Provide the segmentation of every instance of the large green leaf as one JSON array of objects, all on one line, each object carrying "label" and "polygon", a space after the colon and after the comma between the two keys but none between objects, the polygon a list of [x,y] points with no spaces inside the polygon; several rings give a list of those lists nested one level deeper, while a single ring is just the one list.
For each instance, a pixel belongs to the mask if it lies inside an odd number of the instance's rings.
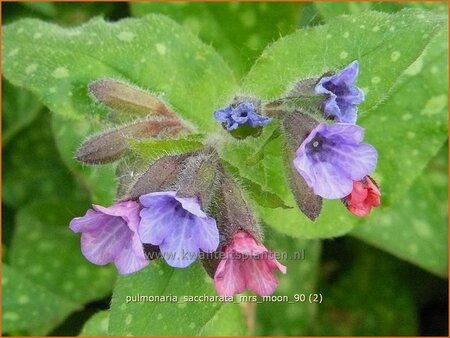
[{"label": "large green leaf", "polygon": [[386,208],[376,217],[368,220],[353,230],[351,234],[399,257],[404,259],[443,277],[448,276],[448,226],[447,222],[448,212],[448,198],[447,194],[448,184],[447,174],[448,170],[448,158],[447,154],[448,148],[444,147],[440,154],[413,184],[407,194],[395,206]]},{"label": "large green leaf", "polygon": [[53,201],[37,202],[21,209],[17,214],[16,227],[10,254],[11,266],[20,272],[36,285],[46,289],[72,303],[81,305],[88,301],[104,297],[111,292],[115,276],[113,266],[99,267],[88,262],[81,254],[79,235],[72,233],[67,226],[72,218],[84,214],[87,207],[86,203],[79,203],[66,196],[64,207],[61,207],[60,201]]},{"label": "large green leaf", "polygon": [[385,12],[393,12],[398,11],[404,8],[415,8],[432,9],[446,11],[448,7],[446,2],[404,2],[389,2],[384,2],[316,2],[315,4],[320,14],[325,20],[329,20],[337,16],[347,14],[356,14],[371,10],[375,10]]},{"label": "large green leaf", "polygon": [[[38,335],[45,334],[51,327],[56,325],[60,322],[71,312],[77,308],[77,304],[53,292],[52,290],[37,284],[22,272],[3,263],[2,270],[2,333],[23,335],[24,330],[29,330]],[[35,327],[39,327],[37,332]]]},{"label": "large green leaf", "polygon": [[151,13],[159,13],[167,15],[189,29],[200,37],[205,43],[213,45],[217,50],[233,68],[237,74],[241,74],[249,68],[265,46],[280,36],[295,31],[299,3],[244,3],[240,2],[226,3],[179,2],[175,3],[151,2],[130,3],[132,15],[141,16]]},{"label": "large green leaf", "polygon": [[[447,134],[446,113],[446,77],[442,76],[443,66],[436,66],[433,73],[425,71],[417,84],[409,85],[412,79],[407,75],[415,73],[422,64],[414,61],[427,49],[431,59],[440,64],[446,60],[445,53],[447,46],[439,37],[434,38],[436,34],[445,35],[446,22],[440,15],[416,10],[405,10],[395,14],[370,12],[359,15],[335,18],[327,25],[301,30],[278,41],[265,50],[263,54],[244,81],[244,91],[268,99],[282,95],[294,81],[320,75],[331,68],[341,68],[356,58],[360,61],[361,74],[358,83],[365,90],[367,97],[360,111],[360,123],[367,131],[366,141],[373,144],[379,152],[380,162],[375,175],[381,181],[382,189],[386,186],[393,198],[399,198],[435,153]],[[265,144],[264,158],[256,164],[250,166],[246,160],[259,150],[271,135],[277,123],[272,123],[264,131],[260,138],[224,148],[223,156],[235,166],[239,168],[242,175],[262,185],[264,189],[276,193],[289,205],[295,205],[284,175],[281,138]],[[297,237],[308,238],[327,237],[341,235],[349,231],[359,220],[348,213],[339,201],[325,201],[322,214],[315,223],[311,222],[296,209],[259,209],[263,219],[280,231]],[[408,92],[396,94],[399,86],[408,86]],[[414,135],[414,142],[402,142],[409,135]],[[420,107],[421,113],[413,115],[414,107]],[[405,113],[405,105],[411,106],[410,113]],[[412,152],[416,158],[413,163],[409,158]],[[420,150],[425,149],[423,153],[416,148],[420,142]],[[388,196],[383,203],[390,204]],[[390,104],[396,109],[386,109]]]},{"label": "large green leaf", "polygon": [[234,83],[232,73],[218,54],[210,47],[203,44],[192,34],[163,16],[153,15],[139,19],[126,19],[116,23],[108,23],[99,17],[78,28],[66,29],[34,19],[21,20],[5,27],[3,31],[3,68],[5,77],[14,84],[31,90],[55,115],[53,125],[58,146],[65,161],[80,178],[85,186],[91,190],[94,201],[105,203],[111,202],[114,190],[111,166],[107,169],[94,169],[77,165],[72,157],[75,149],[87,135],[110,125],[103,120],[107,109],[92,104],[86,88],[91,81],[104,77],[116,78],[151,90],[159,94],[196,129],[209,130],[217,127],[211,114],[217,104],[224,104],[230,97]]},{"label": "large green leaf", "polygon": [[[217,296],[212,285],[212,281],[198,262],[188,268],[178,269],[170,267],[160,260],[151,263],[149,267],[135,274],[128,276],[119,277],[115,287],[112,300],[109,333],[113,335],[144,335],[148,336],[157,335],[212,335],[231,334],[232,332],[245,333],[245,326],[237,304],[227,304],[233,309],[221,309],[224,303],[217,301],[183,299],[184,297],[203,296]],[[159,296],[168,297],[167,299],[154,299]],[[130,301],[129,297],[133,297],[134,301]],[[141,296],[149,297],[140,299]],[[176,301],[171,297],[176,297]]]},{"label": "large green leaf", "polygon": [[3,31],[3,65],[4,75],[14,84],[30,89],[55,113],[78,120],[82,115],[89,114],[93,119],[104,113],[91,104],[87,91],[87,85],[92,81],[102,77],[113,77],[149,89],[162,95],[172,107],[195,126],[207,130],[216,126],[211,113],[216,104],[225,103],[231,94],[234,82],[231,72],[222,59],[212,48],[201,43],[194,35],[164,16],[150,15],[140,19],[125,19],[116,23],[107,23],[103,19],[97,18],[84,25],[71,29],[66,29],[34,19],[21,20],[5,27]]}]

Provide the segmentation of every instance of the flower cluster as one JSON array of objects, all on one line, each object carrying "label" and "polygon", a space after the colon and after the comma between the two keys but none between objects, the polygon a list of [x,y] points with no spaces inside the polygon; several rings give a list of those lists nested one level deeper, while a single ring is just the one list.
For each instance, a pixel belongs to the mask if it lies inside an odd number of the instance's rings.
[{"label": "flower cluster", "polygon": [[[201,146],[197,150],[178,155],[167,155],[156,160],[144,171],[137,165],[138,175],[118,171],[119,183],[117,202],[108,207],[93,205],[84,216],[74,218],[70,224],[70,230],[81,234],[81,252],[90,262],[100,265],[114,263],[120,274],[130,274],[145,268],[152,259],[162,258],[169,265],[175,268],[186,268],[198,259],[212,278],[217,292],[222,296],[231,296],[248,289],[262,296],[273,294],[278,284],[276,272],[286,273],[286,269],[263,244],[262,232],[243,191],[235,179],[227,171],[227,166],[213,146]],[[258,135],[273,118],[278,119],[281,133],[285,134],[286,146],[281,157],[285,155],[290,186],[300,209],[312,220],[319,216],[323,199],[340,199],[351,213],[359,217],[368,215],[372,208],[380,205],[381,192],[370,174],[374,171],[377,160],[377,152],[373,146],[363,143],[364,129],[357,125],[357,105],[364,100],[364,93],[355,84],[359,69],[359,62],[355,61],[339,72],[325,75],[320,78],[302,80],[286,96],[263,105],[259,99],[237,97],[226,107],[215,111],[214,117],[233,136],[239,138]],[[150,104],[158,118],[139,120],[93,136],[79,148],[76,158],[84,163],[101,164],[118,160],[129,155],[128,138],[165,137],[191,131],[162,101],[143,91],[111,79],[103,79],[92,84],[90,88],[92,95],[115,112],[123,108],[123,94]],[[140,108],[142,104],[131,105]]]}]

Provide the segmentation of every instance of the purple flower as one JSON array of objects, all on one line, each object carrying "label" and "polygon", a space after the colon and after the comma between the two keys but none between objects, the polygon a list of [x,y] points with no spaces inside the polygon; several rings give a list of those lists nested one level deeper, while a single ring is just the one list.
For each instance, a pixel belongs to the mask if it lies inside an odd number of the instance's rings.
[{"label": "purple flower", "polygon": [[216,222],[213,218],[208,217],[201,209],[200,205],[196,197],[177,197],[175,191],[167,191],[165,192],[155,192],[140,196],[139,200],[144,207],[140,213],[141,219],[138,232],[142,242],[159,246],[162,255],[168,264],[174,267],[186,267],[196,260],[200,249],[205,252],[212,252],[216,250],[219,244],[219,234]]},{"label": "purple flower", "polygon": [[356,124],[357,114],[357,104],[361,103],[364,99],[364,92],[355,85],[359,70],[359,65],[358,61],[354,61],[337,74],[330,76],[323,76],[315,86],[315,94],[326,94],[327,96],[323,103],[323,109],[326,116],[330,116],[335,118],[337,122],[349,123]]},{"label": "purple flower", "polygon": [[137,230],[139,222],[139,214],[140,204],[134,201],[126,201],[117,203],[107,208],[93,204],[93,209],[89,209],[83,217],[74,218],[70,223],[70,229],[75,232],[81,232],[81,249],[84,256],[91,262],[98,265],[104,265],[113,261],[121,274],[130,274],[143,268],[150,263],[144,253],[142,244],[138,237]]},{"label": "purple flower", "polygon": [[232,131],[242,125],[248,125],[252,127],[258,127],[263,126],[269,123],[273,119],[266,117],[262,116],[257,113],[253,103],[248,101],[241,101],[236,106],[230,105],[224,108],[217,110],[214,114],[216,120],[223,123],[228,131]]},{"label": "purple flower", "polygon": [[296,169],[303,177],[307,183],[309,187],[313,189],[314,193],[324,198],[333,199],[343,198],[352,192],[353,182],[361,180],[367,175],[374,170],[377,160],[377,153],[374,147],[370,145],[362,143],[364,131],[361,127],[354,125],[341,123],[331,124],[321,123],[311,132],[296,151],[296,157],[293,162]]}]

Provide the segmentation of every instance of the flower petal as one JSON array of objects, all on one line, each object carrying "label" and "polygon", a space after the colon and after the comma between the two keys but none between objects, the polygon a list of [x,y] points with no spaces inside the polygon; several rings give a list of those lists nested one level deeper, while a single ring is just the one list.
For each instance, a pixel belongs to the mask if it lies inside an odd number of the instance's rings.
[{"label": "flower petal", "polygon": [[165,237],[163,242],[159,246],[163,257],[170,266],[183,268],[188,266],[196,260],[199,250],[193,230],[195,225],[193,220],[188,217],[176,217],[173,221],[172,229],[176,227],[176,230],[171,232]]},{"label": "flower petal", "polygon": [[89,209],[85,215],[86,216],[78,217],[74,218],[70,223],[69,227],[72,231],[77,232],[91,231],[95,231],[110,219],[110,216],[104,214],[93,210]]},{"label": "flower petal", "polygon": [[149,264],[149,261],[146,257],[144,253],[143,246],[139,239],[135,234],[132,239],[126,243],[121,252],[116,258],[114,262],[118,270],[122,274],[128,274],[133,273],[140,270]]},{"label": "flower petal", "polygon": [[120,254],[122,250],[127,244],[127,242],[131,240],[132,232],[121,218],[117,217],[111,217],[108,221],[101,226],[98,230],[90,232],[83,232],[81,238],[81,249],[84,256],[90,261],[95,264],[102,265],[113,262],[116,256]]},{"label": "flower petal", "polygon": [[221,260],[217,268],[214,278],[214,284],[216,290],[220,296],[232,296],[242,292],[246,289],[246,285],[244,275],[241,270],[241,266],[242,262],[236,259],[233,259],[230,254],[228,257]]},{"label": "flower petal", "polygon": [[245,276],[247,288],[251,290],[257,294],[261,296],[265,296],[270,295],[274,292],[278,284],[278,279],[272,271],[269,266],[265,260],[249,259],[242,264],[242,269]]},{"label": "flower petal", "polygon": [[213,218],[197,218],[195,223],[194,236],[196,239],[196,243],[199,249],[205,252],[213,252],[218,249],[219,241],[219,233],[216,222]]},{"label": "flower petal", "polygon": [[140,213],[141,219],[138,229],[139,237],[142,243],[157,245],[160,245],[168,235],[177,230],[176,218],[174,218],[174,207],[169,202],[169,205],[163,205],[151,206],[143,208]]}]

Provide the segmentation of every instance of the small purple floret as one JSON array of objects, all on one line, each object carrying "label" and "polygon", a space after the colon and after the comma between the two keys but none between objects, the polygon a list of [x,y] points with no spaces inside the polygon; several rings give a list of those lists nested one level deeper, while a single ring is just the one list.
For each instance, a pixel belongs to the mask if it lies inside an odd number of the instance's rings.
[{"label": "small purple floret", "polygon": [[134,201],[126,201],[117,203],[107,208],[93,204],[93,209],[89,209],[84,217],[78,217],[73,219],[70,224],[70,229],[75,232],[81,232],[81,249],[84,256],[91,262],[98,265],[103,265],[114,262],[118,270],[122,274],[127,274],[135,272],[145,267],[149,262],[144,253],[142,244],[139,239],[137,232],[137,228],[139,223],[139,213],[140,205]]},{"label": "small purple floret", "polygon": [[315,90],[315,94],[325,94],[327,96],[322,105],[325,115],[329,117],[334,117],[337,122],[348,123],[355,124],[357,119],[357,105],[361,103],[364,99],[364,94],[362,90],[355,85],[359,70],[359,65],[358,61],[354,61],[336,75],[322,77],[316,85]]},{"label": "small purple floret", "polygon": [[361,143],[363,139],[364,129],[356,125],[340,123],[332,124],[321,123],[312,131],[299,147],[296,153],[296,157],[293,162],[295,167],[299,173],[305,180],[310,188],[312,188],[315,194],[327,199],[338,199],[346,196],[351,193],[353,186],[353,181],[358,181],[362,179],[373,171],[376,165],[377,159],[377,152],[374,147],[368,144]]},{"label": "small purple floret", "polygon": [[142,242],[159,246],[162,256],[168,264],[174,267],[186,267],[195,261],[198,255],[200,250],[207,252],[212,252],[216,250],[219,244],[219,233],[215,220],[204,213],[196,197],[178,197],[174,191],[168,191],[166,192],[156,192],[142,195],[139,200],[144,207],[140,213],[141,219],[138,232]]},{"label": "small purple floret", "polygon": [[242,125],[248,125],[254,128],[257,127],[263,126],[269,123],[272,119],[258,114],[252,102],[243,101],[239,102],[234,108],[232,105],[228,105],[227,107],[217,110],[214,114],[216,120],[225,124],[225,126],[228,131],[232,131]]}]

